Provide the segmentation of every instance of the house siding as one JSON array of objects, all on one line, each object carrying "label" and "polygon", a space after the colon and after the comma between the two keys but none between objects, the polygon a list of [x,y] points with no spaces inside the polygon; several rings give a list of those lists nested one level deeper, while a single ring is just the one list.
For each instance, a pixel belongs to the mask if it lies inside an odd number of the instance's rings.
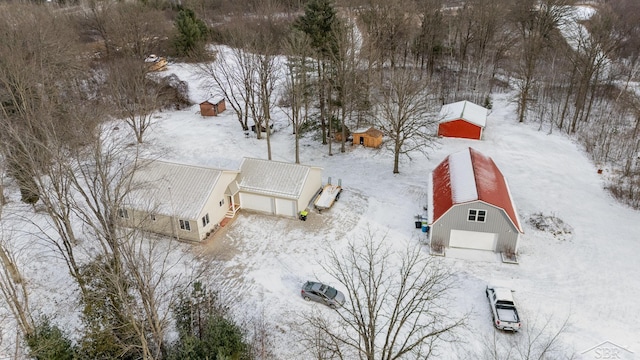
[{"label": "house siding", "polygon": [[[431,241],[440,242],[449,248],[450,229],[481,232],[495,233],[499,235],[496,246],[496,252],[502,252],[508,249],[517,250],[517,242],[519,233],[503,210],[481,201],[476,201],[467,203],[455,205],[446,212],[440,219],[433,223],[430,232]],[[469,209],[486,210],[486,221],[482,223],[467,220]]]},{"label": "house siding", "polygon": [[[149,212],[140,210],[127,209],[130,218],[126,220],[123,225],[133,228],[139,228],[143,230],[161,235],[174,237],[181,240],[200,241],[198,225],[194,219],[183,219],[171,216],[160,214],[155,214],[155,221],[151,219]],[[180,229],[179,220],[188,220],[190,223],[190,231]]]},{"label": "house siding", "polygon": [[312,167],[309,172],[308,177],[303,188],[300,196],[297,202],[297,212],[294,216],[301,211],[307,208],[313,199],[316,194],[322,187],[322,169],[320,168]]},{"label": "house siding", "polygon": [[[230,183],[236,179],[237,173],[235,172],[223,172],[221,175],[217,185],[210,195],[198,216],[198,228],[199,240],[202,240],[206,238],[208,233],[214,230],[219,223],[223,220],[230,205],[226,196],[225,193]],[[202,219],[208,212],[210,221],[206,226],[202,227]],[[224,201],[221,207],[220,205],[220,201]]]}]

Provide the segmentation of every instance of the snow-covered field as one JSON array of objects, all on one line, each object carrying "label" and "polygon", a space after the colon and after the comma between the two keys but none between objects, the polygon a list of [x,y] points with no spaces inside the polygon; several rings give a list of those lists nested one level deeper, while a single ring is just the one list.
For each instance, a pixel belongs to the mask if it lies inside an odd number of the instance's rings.
[{"label": "snow-covered field", "polygon": [[[421,212],[426,199],[427,179],[430,171],[447,155],[470,146],[493,158],[508,180],[525,232],[521,238],[519,265],[504,264],[492,253],[451,250],[444,261],[455,269],[460,287],[454,291],[456,298],[451,311],[461,314],[471,310],[470,329],[465,349],[479,349],[484,338],[493,334],[488,307],[483,291],[487,283],[496,283],[513,288],[525,322],[540,324],[551,318],[551,328],[558,327],[568,318],[569,325],[562,338],[568,350],[578,354],[607,340],[640,354],[640,300],[640,260],[640,213],[617,203],[604,189],[604,179],[577,144],[564,136],[537,131],[535,127],[516,123],[514,109],[506,94],[495,94],[483,141],[444,139],[428,158],[418,157],[401,164],[401,174],[392,174],[392,157],[389,152],[349,146],[344,154],[335,145],[333,155],[315,139],[302,139],[301,158],[302,163],[324,167],[324,181],[341,179],[344,191],[333,207],[321,213],[311,212],[306,222],[254,214],[241,214],[225,233],[216,239],[216,248],[232,248],[234,253],[225,260],[229,278],[226,286],[239,295],[237,308],[254,316],[263,316],[276,331],[272,332],[279,359],[292,359],[301,353],[295,334],[300,315],[313,307],[299,297],[299,287],[306,279],[319,278],[326,281],[320,265],[327,247],[339,248],[370,229],[385,234],[388,243],[404,245],[423,241],[423,235],[414,225],[415,215]],[[150,151],[162,148],[166,159],[216,167],[238,168],[243,156],[266,158],[266,141],[245,136],[230,110],[215,118],[201,118],[196,105],[185,111],[163,113],[158,117],[149,146]],[[276,131],[271,138],[274,160],[294,161],[294,139],[285,117],[276,115]],[[558,217],[574,230],[571,234],[557,237],[534,228],[527,220],[536,213]],[[173,65],[169,69],[190,83],[192,102],[202,102],[212,91],[203,87],[187,65]],[[451,359],[461,355],[451,352]]]},{"label": "snow-covered field", "polygon": [[[302,314],[316,308],[320,311],[332,311],[319,305],[307,303],[299,295],[301,283],[309,279],[330,280],[320,267],[328,248],[338,249],[370,230],[386,235],[386,241],[397,247],[424,242],[424,234],[414,226],[415,215],[421,213],[426,200],[427,179],[431,170],[447,155],[470,146],[493,158],[508,180],[525,233],[521,238],[518,265],[501,263],[496,253],[450,250],[443,261],[455,270],[459,287],[452,292],[455,300],[450,304],[453,317],[470,311],[469,328],[464,335],[465,341],[440,354],[439,358],[456,359],[480,350],[484,340],[494,333],[484,289],[488,283],[513,287],[524,324],[541,324],[551,318],[551,328],[559,327],[567,318],[569,325],[562,338],[567,350],[578,354],[607,340],[640,355],[640,260],[640,213],[617,203],[603,188],[604,179],[577,144],[564,136],[537,131],[535,126],[516,123],[514,107],[506,94],[496,94],[493,99],[494,108],[488,118],[483,140],[442,139],[428,159],[420,156],[402,162],[399,174],[392,174],[392,154],[387,151],[348,146],[345,153],[340,153],[338,144],[333,147],[333,156],[316,138],[301,139],[301,162],[324,168],[323,179],[341,180],[343,191],[339,200],[331,208],[320,213],[311,210],[307,222],[243,212],[210,243],[193,246],[193,251],[207,250],[213,261],[221,261],[223,268],[219,281],[221,289],[233,299],[232,310],[240,320],[263,317],[271,331],[276,359],[298,359],[303,350],[296,337]],[[165,160],[237,170],[243,157],[267,158],[266,141],[245,136],[230,108],[217,117],[202,118],[197,104],[186,110],[159,113],[143,150]],[[271,136],[273,160],[294,162],[294,139],[283,113],[275,111],[275,133]],[[191,100],[196,104],[209,98],[215,91],[206,87],[192,65],[172,64],[168,69],[189,83]],[[535,229],[527,220],[536,213],[558,217],[574,230],[561,238]],[[59,306],[64,306],[64,294],[37,300],[49,304],[53,298]],[[43,273],[65,275],[64,267],[57,270],[42,265]],[[498,333],[498,337],[525,336],[524,332],[515,335]],[[48,286],[55,293],[55,283]]]}]

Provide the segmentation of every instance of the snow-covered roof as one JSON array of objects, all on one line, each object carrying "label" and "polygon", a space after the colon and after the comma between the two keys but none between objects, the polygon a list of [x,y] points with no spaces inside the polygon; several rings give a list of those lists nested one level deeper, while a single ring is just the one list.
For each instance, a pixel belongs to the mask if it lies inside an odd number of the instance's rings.
[{"label": "snow-covered roof", "polygon": [[440,122],[442,123],[461,119],[482,127],[486,127],[486,122],[488,110],[486,108],[465,100],[453,103],[443,105],[439,115],[441,119]]},{"label": "snow-covered roof", "polygon": [[188,219],[196,219],[218,182],[223,172],[229,172],[238,173],[234,170],[224,170],[169,162],[158,160],[147,160],[142,162],[142,166],[134,173],[133,181],[135,188],[129,202],[133,208],[147,211],[152,209],[156,213]]},{"label": "snow-covered roof", "polygon": [[212,104],[217,104],[224,100],[225,98],[222,96],[217,96],[210,98],[202,102],[201,104],[209,103]]},{"label": "snow-covered roof", "polygon": [[501,209],[505,212],[517,230],[522,233],[522,227],[516,212],[516,207],[512,200],[509,188],[506,180],[491,158],[482,154],[475,149],[469,148],[450,155],[437,166],[432,173],[432,185],[431,204],[433,208],[431,218],[434,223],[445,214],[452,206],[473,201],[482,201]]},{"label": "snow-covered roof", "polygon": [[333,203],[336,199],[336,197],[340,194],[341,190],[341,186],[337,185],[326,185],[321,193],[315,202],[315,206],[322,208],[329,208]]},{"label": "snow-covered roof", "polygon": [[360,128],[352,132],[354,134],[361,134],[365,133],[370,136],[375,137],[379,137],[383,136],[383,132],[377,129],[372,126],[368,126],[370,127]]},{"label": "snow-covered roof", "polygon": [[237,182],[240,191],[249,192],[270,196],[295,199],[299,198],[312,167],[304,165],[268,160],[252,158],[244,158],[240,167],[240,175]]}]

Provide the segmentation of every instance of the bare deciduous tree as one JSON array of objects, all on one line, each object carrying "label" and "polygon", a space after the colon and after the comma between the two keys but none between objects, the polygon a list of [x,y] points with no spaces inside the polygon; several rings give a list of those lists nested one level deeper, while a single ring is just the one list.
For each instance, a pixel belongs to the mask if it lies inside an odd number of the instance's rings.
[{"label": "bare deciduous tree", "polygon": [[142,61],[146,56],[160,51],[164,51],[163,46],[170,33],[172,26],[167,20],[163,11],[138,3],[117,3],[91,2],[89,8],[81,22],[81,26],[91,35],[97,34],[102,46],[96,50],[104,51],[103,55],[108,58],[127,57]]},{"label": "bare deciduous tree", "polygon": [[307,111],[303,112],[303,108],[307,110],[304,104],[308,104],[308,93],[310,89],[309,82],[309,68],[310,66],[308,58],[311,53],[311,47],[310,40],[307,35],[300,31],[293,31],[285,41],[284,48],[287,55],[287,61],[284,85],[286,90],[288,106],[289,111],[285,111],[292,125],[295,138],[295,163],[300,163],[299,139],[301,127],[305,120]]},{"label": "bare deciduous tree", "polygon": [[425,359],[430,357],[441,342],[453,340],[456,330],[464,325],[466,315],[456,318],[449,313],[445,307],[449,290],[453,287],[453,275],[443,264],[428,256],[417,246],[410,246],[404,251],[392,251],[390,246],[385,244],[386,236],[375,235],[371,229],[357,241],[352,240],[342,254],[332,250],[322,267],[339,282],[346,291],[347,300],[343,308],[337,310],[336,319],[328,320],[317,314],[306,317],[309,328],[318,333],[316,353],[329,354],[333,357],[387,360],[405,358]]},{"label": "bare deciduous tree", "polygon": [[152,117],[159,107],[160,87],[157,83],[148,77],[149,70],[144,62],[136,59],[126,58],[112,60],[109,64],[108,69],[107,87],[108,89],[108,102],[112,104],[116,114],[123,117],[127,125],[134,133],[137,143],[142,143],[145,134],[152,124]]},{"label": "bare deciduous tree", "polygon": [[517,91],[516,102],[518,106],[518,122],[524,122],[532,94],[536,86],[541,63],[547,51],[553,47],[554,41],[563,41],[554,36],[557,32],[558,27],[563,25],[571,11],[570,5],[572,0],[545,0],[541,2],[528,0],[513,3],[511,11],[511,18],[519,35],[519,59],[514,71],[517,75]]},{"label": "bare deciduous tree", "polygon": [[215,61],[198,65],[201,73],[211,81],[210,85],[212,94],[215,92],[223,94],[229,104],[232,108],[243,131],[249,130],[248,119],[249,111],[247,102],[251,89],[249,88],[250,80],[253,75],[253,70],[247,66],[239,65],[245,63],[248,56],[242,49],[233,49],[229,51],[222,49],[217,52]]},{"label": "bare deciduous tree", "polygon": [[539,319],[534,317],[530,322],[526,322],[524,327],[516,336],[502,337],[495,328],[492,336],[485,338],[483,342],[483,351],[481,355],[473,354],[472,357],[487,360],[506,360],[510,359],[519,360],[550,359],[573,359],[575,355],[562,342],[562,338],[566,331],[568,326],[568,318],[558,326],[554,324],[551,318],[547,318],[544,322],[539,323]]},{"label": "bare deciduous tree", "polygon": [[419,75],[415,70],[407,68],[395,68],[389,73],[381,90],[381,100],[379,105],[380,113],[378,124],[381,130],[392,140],[384,146],[391,149],[394,155],[393,173],[399,173],[400,155],[411,157],[411,152],[416,151],[426,154],[426,152],[435,140],[435,127],[438,121],[431,113],[435,107],[435,103],[428,95],[428,83],[424,79],[420,79]]}]

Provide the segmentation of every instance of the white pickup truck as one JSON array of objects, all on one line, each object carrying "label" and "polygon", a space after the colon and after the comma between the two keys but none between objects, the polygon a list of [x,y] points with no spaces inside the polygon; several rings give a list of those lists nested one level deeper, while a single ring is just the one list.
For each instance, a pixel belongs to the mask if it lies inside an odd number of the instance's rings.
[{"label": "white pickup truck", "polygon": [[521,322],[512,295],[512,290],[506,288],[487,286],[486,290],[486,294],[490,304],[494,326],[499,329],[503,330],[518,331],[521,327]]}]

